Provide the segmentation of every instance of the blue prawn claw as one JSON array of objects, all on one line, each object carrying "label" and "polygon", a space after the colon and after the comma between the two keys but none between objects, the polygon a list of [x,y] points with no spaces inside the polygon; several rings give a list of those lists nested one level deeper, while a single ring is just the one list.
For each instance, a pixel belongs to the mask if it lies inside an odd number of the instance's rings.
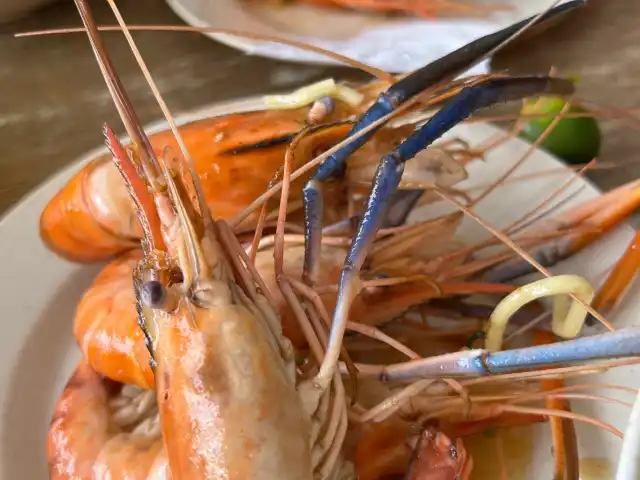
[{"label": "blue prawn claw", "polygon": [[378,376],[383,381],[413,380],[432,377],[461,376],[483,376],[515,372],[528,369],[566,365],[597,360],[640,356],[640,327],[632,327],[615,331],[556,343],[490,353],[482,348],[453,353],[392,365],[382,369]]},{"label": "blue prawn claw", "polygon": [[[415,157],[419,153],[452,128],[480,109],[502,102],[552,92],[558,94],[568,94],[573,92],[574,86],[571,81],[545,76],[533,76],[529,77],[495,78],[466,87],[449,101],[426,123],[420,127],[390,153],[382,157],[374,177],[373,185],[366,206],[365,212],[359,225],[341,273],[337,301],[331,329],[327,354],[318,375],[320,384],[327,382],[335,370],[349,310],[354,299],[360,291],[359,273],[367,254],[401,180],[405,163]],[[313,247],[307,244],[305,254],[313,256],[319,252],[320,244]],[[319,222],[319,217],[305,218],[305,226]],[[313,270],[302,271],[307,281],[313,281]],[[317,195],[311,201],[318,202],[319,190],[315,190]]]},{"label": "blue prawn claw", "polygon": [[[350,137],[397,108],[401,104],[427,89],[451,80],[478,63],[488,54],[525,28],[536,17],[533,16],[498,31],[482,37],[411,73],[391,86],[387,91],[382,93],[374,104],[358,119],[345,138]],[[328,180],[344,176],[347,159],[371,138],[377,129],[373,129],[341,148],[323,162],[305,185],[303,191],[306,253],[304,266],[305,278],[310,279],[314,277],[321,240],[322,228],[322,196],[319,184]],[[585,0],[576,0],[566,2],[551,9],[536,21],[538,25],[585,4]]]}]

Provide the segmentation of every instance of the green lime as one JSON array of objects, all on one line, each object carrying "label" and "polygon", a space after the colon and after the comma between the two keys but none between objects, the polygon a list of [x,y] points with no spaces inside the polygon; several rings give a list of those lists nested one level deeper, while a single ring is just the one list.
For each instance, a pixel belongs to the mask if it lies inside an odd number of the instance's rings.
[{"label": "green lime", "polygon": [[[601,143],[601,134],[596,120],[591,117],[579,117],[577,118],[562,118],[552,129],[541,143],[540,146],[551,153],[571,164],[587,163],[599,155]],[[520,112],[526,115],[536,115],[547,114],[551,116],[542,118],[533,118],[519,135],[532,143],[540,137],[553,120],[555,114],[559,114],[567,103],[563,97],[548,96],[528,100]],[[571,104],[566,113],[589,113],[584,108]]]}]

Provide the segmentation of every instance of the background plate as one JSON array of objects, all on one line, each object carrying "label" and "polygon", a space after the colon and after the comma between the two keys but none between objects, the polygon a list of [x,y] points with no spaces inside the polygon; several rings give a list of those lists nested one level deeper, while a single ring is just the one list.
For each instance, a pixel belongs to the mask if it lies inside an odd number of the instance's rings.
[{"label": "background plate", "polygon": [[[509,10],[496,12],[482,18],[440,18],[432,20],[401,16],[390,16],[352,11],[345,9],[330,9],[309,5],[290,3],[279,7],[269,6],[270,0],[166,0],[171,8],[189,25],[201,27],[217,27],[278,36],[305,42],[336,52],[393,73],[400,73],[416,69],[480,37],[535,14],[546,8],[551,1],[507,0],[465,0],[473,4],[504,4]],[[336,64],[336,62],[318,54],[283,45],[258,41],[222,34],[206,34],[212,38],[249,54],[296,62],[327,64]],[[474,69],[472,73],[483,73],[487,71],[487,61]]]}]

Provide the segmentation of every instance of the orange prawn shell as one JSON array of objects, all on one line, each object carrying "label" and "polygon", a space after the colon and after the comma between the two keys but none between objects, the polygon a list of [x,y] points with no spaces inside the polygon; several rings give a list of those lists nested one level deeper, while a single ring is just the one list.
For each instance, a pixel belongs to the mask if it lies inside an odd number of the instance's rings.
[{"label": "orange prawn shell", "polygon": [[[41,215],[39,228],[41,239],[50,250],[66,259],[77,262],[86,263],[104,260],[128,249],[135,247],[142,233],[138,225],[134,223],[134,235],[129,238],[118,231],[119,213],[113,218],[99,218],[92,206],[90,179],[99,168],[116,168],[111,164],[109,155],[102,155],[91,162],[79,171],[54,197],[47,205]],[[128,213],[129,217],[134,211],[132,203]]]},{"label": "orange prawn shell", "polygon": [[[180,130],[188,150],[194,159],[195,169],[200,179],[207,202],[216,218],[230,219],[246,207],[265,190],[275,173],[283,164],[286,142],[236,153],[231,153],[234,149],[269,139],[296,133],[305,126],[303,112],[299,110],[286,111],[262,111],[234,114],[198,120],[182,126]],[[40,219],[40,234],[45,244],[57,254],[72,261],[89,262],[105,260],[136,246],[142,234],[136,219],[134,206],[127,194],[115,166],[110,161],[110,155],[102,155],[81,169],[56,195],[45,208]],[[180,154],[176,140],[169,129],[149,136],[149,140],[156,154],[161,156],[167,147]],[[90,181],[98,169],[106,178],[103,183]],[[257,212],[242,224],[250,227],[255,222]],[[292,192],[299,192],[301,188],[294,188]],[[113,192],[117,193],[117,198],[112,198]]]},{"label": "orange prawn shell", "polygon": [[[100,390],[100,377],[94,373],[88,364],[81,362],[69,380],[55,408],[47,441],[47,455],[50,475],[50,479],[76,478],[91,478],[94,462],[105,438],[98,438],[93,431],[75,430],[70,425],[69,412],[74,411],[82,405],[90,409],[94,407],[94,403],[103,405],[106,401],[106,391]],[[95,419],[96,423],[101,427],[107,424],[106,416],[99,415]],[[83,456],[78,457],[79,450],[84,452]]]},{"label": "orange prawn shell", "polygon": [[353,455],[353,461],[359,480],[376,480],[396,475],[404,474],[411,458],[412,450],[406,440],[410,432],[409,424],[395,417],[392,417],[382,422],[369,424],[362,426],[362,431]]},{"label": "orange prawn shell", "polygon": [[93,370],[87,362],[81,361],[70,378],[54,410],[47,440],[47,457],[49,469],[49,479],[54,480],[72,479],[77,480],[92,480],[96,478],[124,478],[135,480],[170,478],[167,467],[167,459],[161,439],[145,439],[123,432],[113,424],[112,410],[109,401],[113,393],[117,391],[118,385],[102,377]]},{"label": "orange prawn shell", "polygon": [[99,274],[84,295],[77,307],[74,323],[74,335],[85,357],[93,369],[101,374],[121,383],[134,384],[142,388],[153,388],[155,383],[153,372],[150,365],[150,355],[145,343],[144,335],[138,324],[138,317],[132,279],[132,272],[141,257],[141,252],[137,250],[125,254],[112,262]]}]

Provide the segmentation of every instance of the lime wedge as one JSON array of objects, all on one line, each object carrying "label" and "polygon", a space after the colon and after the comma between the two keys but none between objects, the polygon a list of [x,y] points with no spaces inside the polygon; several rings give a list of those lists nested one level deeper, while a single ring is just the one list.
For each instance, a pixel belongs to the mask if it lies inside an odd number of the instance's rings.
[{"label": "lime wedge", "polygon": [[[544,149],[570,164],[576,164],[587,163],[599,155],[601,144],[601,134],[596,120],[592,117],[562,118],[547,135],[540,145]],[[519,136],[531,142],[536,141],[551,123],[555,115],[561,112],[567,102],[562,97],[548,96],[526,101],[521,113],[527,115],[551,115],[548,117],[531,119]],[[572,105],[568,108],[567,113],[589,113],[583,107]]]}]

